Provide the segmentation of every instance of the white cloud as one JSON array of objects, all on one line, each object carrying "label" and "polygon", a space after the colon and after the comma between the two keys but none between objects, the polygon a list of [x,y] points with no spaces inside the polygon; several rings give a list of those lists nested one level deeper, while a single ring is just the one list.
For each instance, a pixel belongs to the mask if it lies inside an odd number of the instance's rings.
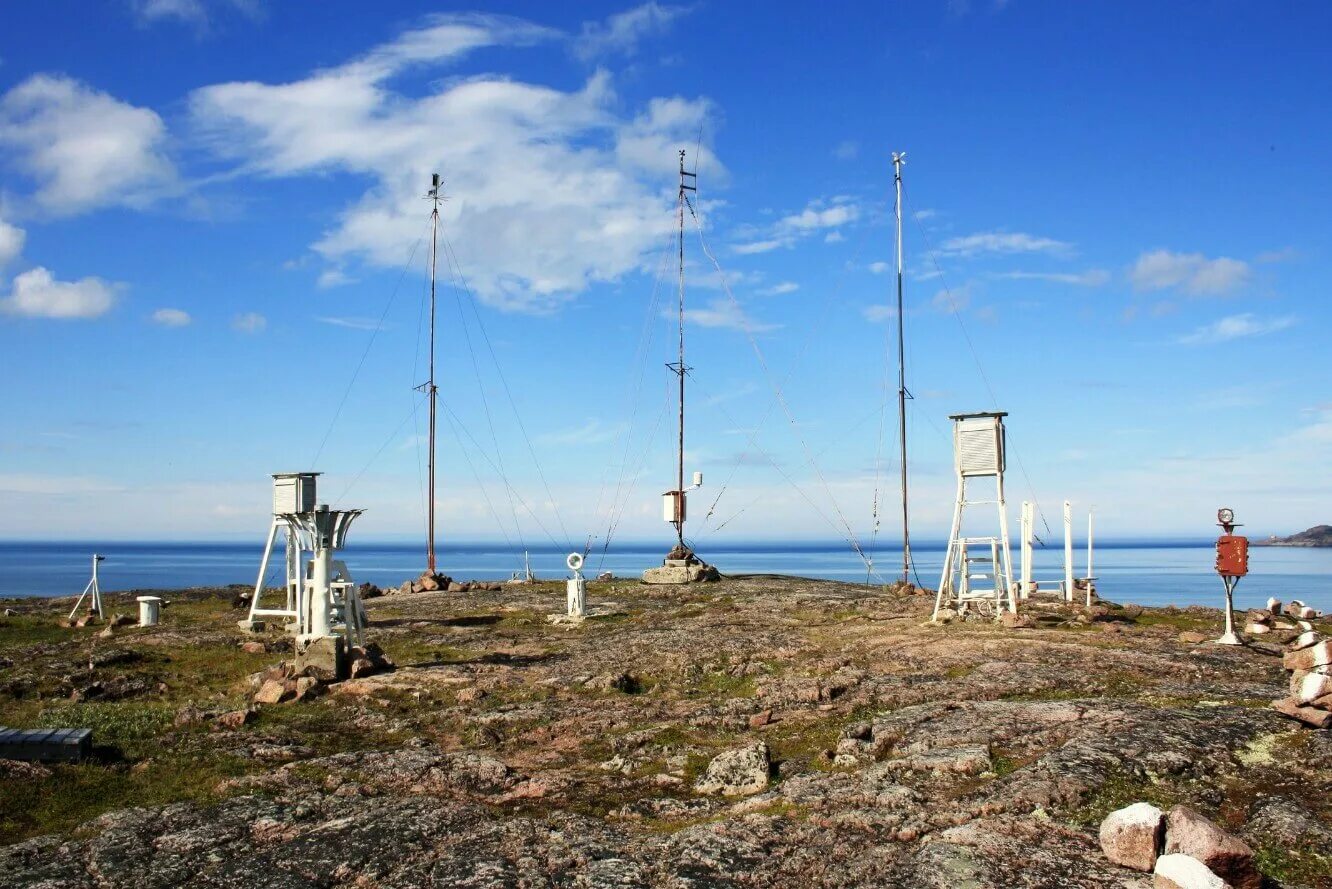
[{"label": "white cloud", "polygon": [[[357,261],[398,268],[425,225],[420,197],[434,172],[443,172],[448,200],[441,208],[442,225],[475,291],[488,304],[506,310],[537,312],[552,310],[595,282],[613,280],[643,267],[672,225],[671,198],[676,146],[692,146],[708,107],[704,100],[658,99],[629,120],[617,115],[609,75],[598,71],[579,89],[567,91],[492,75],[433,81],[426,94],[407,96],[388,89],[387,78],[410,65],[447,62],[481,45],[528,45],[552,33],[518,20],[488,16],[439,16],[352,61],[287,84],[227,83],[198,89],[189,97],[192,116],[215,154],[236,161],[241,172],[268,177],[304,177],[342,173],[369,179],[372,184],[357,201],[342,209],[333,225],[312,248],[337,269]],[[716,176],[722,169],[714,160],[708,167]]]},{"label": "white cloud", "polygon": [[1302,255],[1300,251],[1293,247],[1288,246],[1280,249],[1264,251],[1259,253],[1254,259],[1255,262],[1265,264],[1279,263],[1293,261],[1299,259]]},{"label": "white cloud", "polygon": [[862,313],[866,320],[876,323],[897,318],[897,311],[895,306],[877,304],[863,308]]},{"label": "white cloud", "polygon": [[232,328],[240,333],[255,334],[262,332],[267,326],[267,319],[262,314],[251,312],[237,315],[232,320]]},{"label": "white cloud", "polygon": [[251,19],[262,18],[264,11],[261,0],[132,0],[131,8],[140,25],[148,25],[166,21],[188,24],[201,29],[209,24],[213,11],[220,9],[238,12]]},{"label": "white cloud", "polygon": [[371,331],[380,329],[381,325],[378,319],[354,317],[318,317],[317,320],[323,323],[355,330]]},{"label": "white cloud", "polygon": [[860,215],[860,208],[843,195],[828,199],[817,199],[811,202],[800,212],[783,217],[765,231],[763,237],[734,245],[730,248],[734,253],[745,255],[767,252],[775,249],[792,247],[800,240],[817,232],[831,229],[829,235],[837,233],[836,230],[857,220]]},{"label": "white cloud", "polygon": [[174,308],[161,308],[152,313],[151,320],[155,323],[168,327],[181,327],[189,325],[192,320],[190,315],[185,311]]},{"label": "white cloud", "polygon": [[665,32],[676,19],[689,11],[686,7],[661,5],[655,2],[648,2],[632,9],[611,16],[603,22],[588,22],[583,25],[581,34],[574,41],[574,52],[581,60],[588,61],[611,54],[630,55],[636,50],[640,41],[646,37]]},{"label": "white cloud", "polygon": [[318,277],[316,284],[320,289],[328,289],[353,283],[353,279],[346,274],[342,269],[334,267],[323,270]]},{"label": "white cloud", "polygon": [[1111,276],[1108,271],[1101,269],[1091,269],[1084,272],[1076,273],[1012,272],[996,274],[997,278],[1016,280],[1038,280],[1088,287],[1097,287],[1102,286],[1109,282]]},{"label": "white cloud", "polygon": [[824,243],[838,243],[844,241],[845,237],[841,231],[834,230],[826,235],[824,239]]},{"label": "white cloud", "polygon": [[890,263],[882,261],[875,261],[877,262],[870,263],[867,268],[872,274],[884,274],[888,272],[892,269],[892,265]]},{"label": "white cloud", "polygon": [[25,231],[0,219],[0,269],[15,259],[21,254],[26,236]]},{"label": "white cloud", "polygon": [[833,150],[833,154],[836,159],[845,161],[854,159],[858,157],[860,149],[860,143],[853,140],[847,140],[838,144]]},{"label": "white cloud", "polygon": [[115,301],[115,286],[95,277],[87,277],[74,282],[57,281],[46,268],[36,267],[16,277],[13,282],[10,296],[0,301],[0,309],[7,313],[29,317],[59,319],[86,319],[101,316],[111,309]]},{"label": "white cloud", "polygon": [[1179,342],[1183,344],[1215,344],[1243,338],[1268,334],[1288,328],[1294,324],[1296,319],[1290,316],[1267,319],[1256,318],[1252,313],[1243,313],[1222,318],[1180,338]]},{"label": "white cloud", "polygon": [[1247,282],[1250,276],[1250,268],[1246,262],[1226,257],[1209,259],[1200,253],[1183,254],[1164,250],[1145,252],[1137,260],[1129,274],[1136,289],[1149,291],[1176,288],[1195,295],[1215,295],[1230,292]]},{"label": "white cloud", "polygon": [[622,422],[611,423],[593,418],[579,427],[556,432],[544,433],[537,437],[537,441],[542,444],[564,446],[598,444],[617,439],[626,432],[628,425]]},{"label": "white cloud", "polygon": [[712,299],[707,307],[690,309],[685,310],[685,320],[703,327],[740,330],[752,333],[763,332],[777,329],[778,325],[767,324],[755,321],[732,300],[723,298]]},{"label": "white cloud", "polygon": [[941,252],[945,254],[967,257],[985,253],[1008,254],[1031,253],[1043,253],[1060,255],[1072,253],[1072,244],[1046,237],[1036,236],[1025,233],[993,231],[952,238],[943,242]]},{"label": "white cloud", "polygon": [[0,144],[15,151],[14,164],[37,183],[33,199],[41,208],[52,214],[73,214],[101,206],[120,204],[140,207],[171,188],[177,179],[174,167],[164,154],[166,128],[160,117],[150,109],[135,107],[64,76],[33,75],[0,98]]},{"label": "white cloud", "polygon": [[783,295],[797,291],[800,287],[796,282],[785,281],[759,291],[765,295]]},{"label": "white cloud", "polygon": [[969,284],[954,290],[944,288],[937,291],[931,300],[931,305],[938,311],[944,314],[958,314],[966,310],[971,305],[971,288]]}]

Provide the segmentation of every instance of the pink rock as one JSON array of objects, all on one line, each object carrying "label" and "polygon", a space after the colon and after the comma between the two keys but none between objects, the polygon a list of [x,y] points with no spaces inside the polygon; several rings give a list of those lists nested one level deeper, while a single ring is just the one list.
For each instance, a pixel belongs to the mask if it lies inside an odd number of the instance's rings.
[{"label": "pink rock", "polygon": [[280,703],[287,694],[287,690],[285,682],[277,680],[267,680],[255,695],[254,699],[255,703],[270,704]]},{"label": "pink rock", "polygon": [[1259,889],[1262,879],[1254,864],[1254,852],[1245,842],[1225,831],[1211,821],[1186,806],[1176,805],[1168,814],[1165,850],[1166,854],[1179,853],[1196,859],[1227,883],[1237,889]]},{"label": "pink rock", "polygon": [[1183,854],[1168,854],[1160,857],[1155,865],[1153,885],[1154,889],[1230,889],[1230,885],[1223,880],[1198,860]]},{"label": "pink rock", "polygon": [[1144,802],[1139,802],[1110,813],[1101,824],[1099,832],[1100,844],[1103,852],[1110,861],[1118,865],[1145,872],[1152,872],[1163,843],[1165,834],[1165,817],[1161,809]]}]

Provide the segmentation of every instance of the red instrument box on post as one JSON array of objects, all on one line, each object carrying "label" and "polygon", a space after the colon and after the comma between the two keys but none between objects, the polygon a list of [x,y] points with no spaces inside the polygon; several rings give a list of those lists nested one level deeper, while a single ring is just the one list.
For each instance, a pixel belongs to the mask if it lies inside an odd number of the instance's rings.
[{"label": "red instrument box on post", "polygon": [[1248,552],[1249,542],[1246,536],[1223,535],[1218,538],[1216,545],[1216,572],[1223,577],[1238,577],[1246,575],[1248,571]]}]

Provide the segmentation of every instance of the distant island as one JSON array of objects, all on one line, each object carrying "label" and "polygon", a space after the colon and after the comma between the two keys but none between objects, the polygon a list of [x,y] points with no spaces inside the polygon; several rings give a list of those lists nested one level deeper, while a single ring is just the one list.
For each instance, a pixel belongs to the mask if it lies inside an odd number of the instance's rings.
[{"label": "distant island", "polygon": [[1301,532],[1285,537],[1273,536],[1264,541],[1260,541],[1260,545],[1301,547],[1332,547],[1332,525],[1323,524],[1315,526]]}]

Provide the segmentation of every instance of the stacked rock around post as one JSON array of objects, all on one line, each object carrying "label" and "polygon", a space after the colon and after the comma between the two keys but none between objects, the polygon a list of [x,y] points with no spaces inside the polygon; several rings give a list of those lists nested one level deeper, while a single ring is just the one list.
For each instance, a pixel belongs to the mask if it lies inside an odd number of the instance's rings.
[{"label": "stacked rock around post", "polygon": [[[1316,729],[1332,729],[1332,641],[1312,627],[1310,622],[1319,616],[1310,608],[1297,600],[1286,605],[1285,614],[1296,621],[1290,625],[1290,637],[1284,640],[1283,666],[1289,675],[1289,695],[1273,702],[1272,707],[1280,713]],[[1270,611],[1281,614],[1281,603],[1271,599],[1269,605]]]}]

